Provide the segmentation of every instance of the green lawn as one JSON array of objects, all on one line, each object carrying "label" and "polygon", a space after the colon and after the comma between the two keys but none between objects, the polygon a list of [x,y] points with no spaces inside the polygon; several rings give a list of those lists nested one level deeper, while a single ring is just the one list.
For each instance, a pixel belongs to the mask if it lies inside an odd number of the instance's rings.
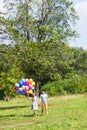
[{"label": "green lawn", "polygon": [[0,130],[87,130],[87,97],[86,95],[80,96],[76,95],[78,96],[69,96],[61,97],[63,96],[57,97],[49,98],[49,114],[47,115],[41,116],[41,109],[40,107],[38,111],[38,115],[37,117],[33,117],[32,114],[33,113],[30,109],[30,107],[31,101],[26,98],[27,97],[21,96],[14,99],[10,99],[10,101],[8,102],[4,101],[0,101]]}]

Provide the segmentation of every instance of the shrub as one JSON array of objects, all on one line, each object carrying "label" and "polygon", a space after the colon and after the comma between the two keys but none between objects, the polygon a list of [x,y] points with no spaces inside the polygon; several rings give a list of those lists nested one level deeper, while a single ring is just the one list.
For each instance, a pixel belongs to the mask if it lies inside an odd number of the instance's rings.
[{"label": "shrub", "polygon": [[83,93],[87,92],[87,76],[86,75],[84,76],[77,76],[79,75],[76,76],[72,78],[61,80],[49,83],[45,84],[46,85],[42,86],[42,90],[43,89],[49,93],[49,95],[53,95],[66,94],[82,93]]}]

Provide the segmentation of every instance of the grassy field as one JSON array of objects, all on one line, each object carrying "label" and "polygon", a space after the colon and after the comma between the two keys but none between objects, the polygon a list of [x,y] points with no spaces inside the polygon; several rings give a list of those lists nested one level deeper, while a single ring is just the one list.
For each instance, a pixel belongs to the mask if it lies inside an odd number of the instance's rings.
[{"label": "grassy field", "polygon": [[30,108],[31,101],[25,97],[23,96],[18,97],[14,99],[10,99],[10,101],[8,102],[4,101],[0,101],[0,130],[87,130],[87,96],[85,95],[73,95],[71,96],[64,96],[49,98],[49,114],[47,115],[41,116],[41,108],[39,108],[37,117],[33,117],[32,114],[33,112]]}]

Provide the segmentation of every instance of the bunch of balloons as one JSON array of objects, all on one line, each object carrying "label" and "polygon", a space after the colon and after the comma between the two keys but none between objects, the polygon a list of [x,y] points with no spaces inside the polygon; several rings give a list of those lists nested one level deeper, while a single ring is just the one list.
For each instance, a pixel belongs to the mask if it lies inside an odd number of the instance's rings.
[{"label": "bunch of balloons", "polygon": [[30,94],[31,95],[32,94],[34,89],[35,83],[32,79],[22,79],[20,82],[15,84],[14,89],[14,90],[18,92],[18,94],[25,95],[29,95]]}]

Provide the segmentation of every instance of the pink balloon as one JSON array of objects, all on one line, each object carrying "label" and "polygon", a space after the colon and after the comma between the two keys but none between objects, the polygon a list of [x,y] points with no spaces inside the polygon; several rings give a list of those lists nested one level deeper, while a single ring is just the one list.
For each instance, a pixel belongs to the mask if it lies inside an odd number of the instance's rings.
[{"label": "pink balloon", "polygon": [[25,86],[25,90],[28,91],[29,90],[29,86]]},{"label": "pink balloon", "polygon": [[32,86],[33,85],[29,84],[29,89],[32,89]]}]

